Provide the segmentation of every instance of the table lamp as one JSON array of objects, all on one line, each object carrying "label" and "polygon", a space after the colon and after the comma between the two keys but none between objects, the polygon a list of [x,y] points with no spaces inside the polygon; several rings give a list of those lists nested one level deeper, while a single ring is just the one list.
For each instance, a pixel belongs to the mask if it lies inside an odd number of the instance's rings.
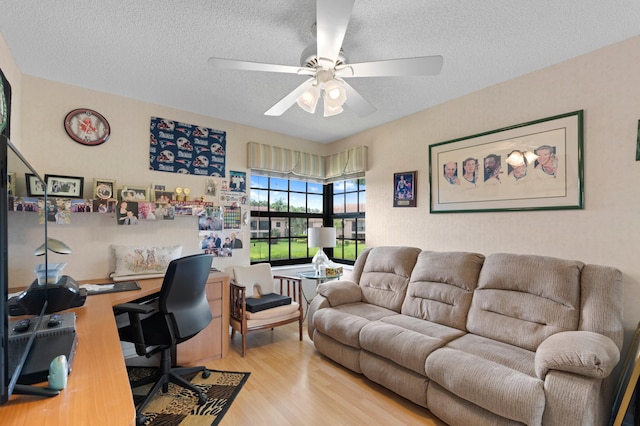
[{"label": "table lamp", "polygon": [[318,249],[312,260],[313,267],[317,276],[321,276],[321,267],[329,265],[329,259],[322,249],[325,248],[331,248],[336,246],[336,232],[335,228],[329,227],[313,227],[308,229],[308,247],[311,248],[317,247]]}]

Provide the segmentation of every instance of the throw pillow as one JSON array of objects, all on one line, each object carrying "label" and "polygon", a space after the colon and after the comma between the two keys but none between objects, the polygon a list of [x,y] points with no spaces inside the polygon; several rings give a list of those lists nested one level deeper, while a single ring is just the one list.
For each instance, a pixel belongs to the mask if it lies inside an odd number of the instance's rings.
[{"label": "throw pillow", "polygon": [[132,276],[149,278],[163,276],[170,262],[180,256],[182,252],[182,245],[170,246],[133,246],[113,245],[116,263],[115,272],[110,276],[115,282],[119,279],[125,279]]}]

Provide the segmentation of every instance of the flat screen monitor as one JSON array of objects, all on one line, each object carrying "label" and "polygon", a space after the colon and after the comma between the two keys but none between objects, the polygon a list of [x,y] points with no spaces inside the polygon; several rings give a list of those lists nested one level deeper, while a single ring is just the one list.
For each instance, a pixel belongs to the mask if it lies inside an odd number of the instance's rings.
[{"label": "flat screen monitor", "polygon": [[[46,190],[41,194],[29,196],[36,188],[45,188],[43,179],[4,135],[0,135],[0,292],[4,300],[0,305],[1,336],[0,365],[0,404],[7,402],[13,393],[43,394],[44,389],[16,384],[23,365],[33,344],[33,338],[19,344],[9,340],[10,322],[7,300],[8,295],[30,285],[35,277],[35,268],[40,264],[48,265],[48,254],[38,257],[34,256],[34,249],[47,242],[47,227],[46,220],[41,220],[37,210],[41,206],[46,204]],[[46,304],[46,300],[39,314],[31,316],[31,320],[36,325],[43,320]],[[26,185],[32,185],[28,190]]]}]

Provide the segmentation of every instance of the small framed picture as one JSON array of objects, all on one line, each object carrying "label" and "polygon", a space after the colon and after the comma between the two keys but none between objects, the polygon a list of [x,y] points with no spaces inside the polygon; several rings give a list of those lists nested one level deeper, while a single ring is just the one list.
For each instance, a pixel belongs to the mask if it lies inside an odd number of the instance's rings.
[{"label": "small framed picture", "polygon": [[154,195],[155,202],[159,204],[166,204],[171,202],[174,201],[174,192],[168,191],[163,191],[155,190]]},{"label": "small framed picture", "polygon": [[14,173],[8,173],[8,180],[7,184],[8,188],[8,196],[16,196],[16,174]]},{"label": "small framed picture", "polygon": [[417,171],[412,171],[410,172],[394,173],[394,194],[393,207],[416,207],[416,175]]},{"label": "small framed picture", "polygon": [[27,195],[30,197],[44,196],[46,187],[40,178],[34,174],[26,173],[25,175],[27,191]]},{"label": "small framed picture", "polygon": [[94,199],[106,200],[115,198],[115,180],[101,179],[94,179],[94,183],[93,187],[94,191]]},{"label": "small framed picture", "polygon": [[150,201],[150,191],[149,187],[136,187],[124,186],[120,193],[120,200],[127,201],[132,201],[136,202],[145,201]]},{"label": "small framed picture", "polygon": [[47,185],[47,195],[55,197],[60,197],[83,198],[84,177],[81,177],[50,175],[45,175],[45,181]]}]

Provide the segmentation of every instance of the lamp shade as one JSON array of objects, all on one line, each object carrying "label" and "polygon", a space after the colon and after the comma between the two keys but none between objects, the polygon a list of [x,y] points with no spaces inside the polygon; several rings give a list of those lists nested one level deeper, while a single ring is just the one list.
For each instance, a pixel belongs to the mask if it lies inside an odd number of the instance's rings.
[{"label": "lamp shade", "polygon": [[318,101],[321,95],[321,92],[317,85],[311,85],[304,93],[297,98],[297,104],[305,111],[313,114],[315,112]]},{"label": "lamp shade", "polygon": [[71,248],[61,241],[53,238],[48,238],[46,244],[44,243],[35,250],[34,253],[35,256],[40,256],[44,255],[47,249],[53,252],[60,254],[71,254],[72,252]]},{"label": "lamp shade", "polygon": [[311,228],[308,228],[308,247],[321,247],[319,248],[336,247],[336,232],[335,228],[329,227],[315,227]]}]

